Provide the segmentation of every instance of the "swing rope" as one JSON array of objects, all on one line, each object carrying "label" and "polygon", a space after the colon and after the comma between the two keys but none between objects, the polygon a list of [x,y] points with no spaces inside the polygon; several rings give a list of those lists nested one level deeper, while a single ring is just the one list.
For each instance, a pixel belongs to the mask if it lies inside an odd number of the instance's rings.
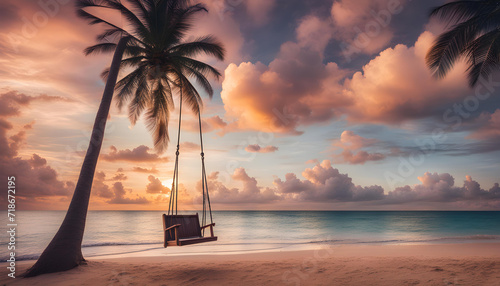
[{"label": "swing rope", "polygon": [[[170,215],[170,214],[174,215],[174,209],[175,211],[175,215],[179,214],[178,213],[177,205],[178,189],[178,172],[179,168],[178,166],[179,160],[179,156],[181,127],[182,115],[182,87],[180,90],[180,99],[179,118],[177,142],[176,157],[175,161],[173,178],[171,191],[168,211],[167,214]],[[169,212],[172,210],[172,213]]]},{"label": "swing rope", "polygon": [[[170,194],[169,205],[167,214],[170,215],[178,214],[178,203],[177,205],[178,197],[178,184],[179,180],[178,176],[179,170],[179,157],[181,125],[182,117],[182,86],[181,84],[180,95],[180,101],[179,118],[178,131],[177,142],[176,157],[175,161],[173,177],[172,186]],[[208,184],[205,165],[204,149],[203,144],[202,122],[201,117],[201,111],[198,111],[198,115],[200,138],[201,159],[202,167],[201,172],[202,178],[201,182],[202,188],[203,205],[202,220],[202,225],[206,225],[208,218],[206,212],[209,212],[210,219],[210,223],[213,224],[212,212],[208,188]],[[204,234],[204,228],[203,231]]]}]

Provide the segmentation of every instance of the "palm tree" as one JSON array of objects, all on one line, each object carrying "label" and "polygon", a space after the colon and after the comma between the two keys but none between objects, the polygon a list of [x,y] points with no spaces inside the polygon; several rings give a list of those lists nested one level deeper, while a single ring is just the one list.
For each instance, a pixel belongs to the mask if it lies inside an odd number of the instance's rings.
[{"label": "palm tree", "polygon": [[[169,111],[173,106],[172,93],[180,90],[182,100],[190,105],[198,115],[202,102],[200,96],[187,77],[194,78],[212,97],[213,91],[206,77],[213,74],[217,79],[221,75],[216,69],[191,57],[203,53],[215,56],[221,61],[224,57],[224,48],[211,36],[202,37],[193,42],[183,43],[183,39],[192,26],[193,17],[196,13],[207,10],[200,4],[192,5],[186,0],[127,0],[130,8],[119,0],[76,0],[77,10],[79,16],[90,21],[90,24],[103,24],[108,27],[97,39],[102,42],[84,50],[87,55],[100,52],[115,52],[110,68],[103,73],[106,79],[106,84],[100,106],[95,121],[91,140],[82,166],[81,171],[71,202],[64,220],[58,231],[38,260],[23,276],[29,277],[47,273],[69,270],[85,262],[81,248],[93,178],[104,135],[104,131],[113,95],[116,89],[119,107],[130,99],[130,118],[134,124],[146,108],[148,126],[154,131],[155,147],[161,152],[168,144],[168,125]],[[128,21],[128,28],[123,28],[90,13],[85,8],[98,8],[118,11]],[[136,69],[116,83],[119,71],[131,66]],[[118,43],[106,42],[109,38],[119,38]],[[123,55],[129,56],[123,60]]]},{"label": "palm tree", "polygon": [[443,78],[460,58],[465,58],[468,65],[468,73],[469,85],[472,87],[476,85],[480,77],[485,77],[491,74],[495,70],[500,68],[500,2],[491,0],[482,0],[478,1],[457,1],[445,4],[432,10],[431,17],[436,17],[452,25],[451,29],[439,36],[429,51],[426,57],[427,64],[437,78]]}]

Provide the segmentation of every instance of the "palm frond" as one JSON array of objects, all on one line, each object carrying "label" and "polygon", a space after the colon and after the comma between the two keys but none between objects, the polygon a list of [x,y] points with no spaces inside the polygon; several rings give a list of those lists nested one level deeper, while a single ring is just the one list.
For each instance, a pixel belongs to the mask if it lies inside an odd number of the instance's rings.
[{"label": "palm frond", "polygon": [[116,48],[117,45],[114,43],[101,43],[93,46],[89,47],[84,50],[84,53],[86,56],[91,55],[96,55],[102,53],[106,53],[113,52]]},{"label": "palm frond", "polygon": [[200,12],[208,12],[204,5],[200,4],[196,4],[187,8],[180,9],[171,14],[169,21],[165,21],[163,26],[160,27],[163,37],[160,38],[164,46],[172,46],[180,42],[184,38],[186,34],[192,27],[193,19],[194,15]]},{"label": "palm frond", "polygon": [[[126,68],[127,67],[137,66],[145,57],[143,56],[139,56],[137,57],[127,58],[122,60],[120,64],[120,71]],[[107,80],[110,68],[108,67],[101,73],[101,77],[103,80]]]},{"label": "palm frond", "polygon": [[225,54],[225,50],[220,42],[215,39],[212,35],[201,37],[192,42],[180,44],[173,47],[169,50],[174,54],[178,54],[182,56],[192,57],[202,53],[213,56],[222,61],[224,60]]},{"label": "palm frond", "polygon": [[217,80],[222,76],[220,72],[215,68],[207,64],[197,60],[192,59],[187,57],[173,56],[174,61],[179,62],[181,65],[189,67],[199,72],[205,76],[205,77],[210,76],[214,76]]},{"label": "palm frond", "polygon": [[137,87],[139,82],[146,79],[146,65],[141,65],[118,82],[115,89],[117,91],[116,95],[117,101],[117,105],[120,110],[123,106],[130,98],[133,94]]},{"label": "palm frond", "polygon": [[153,100],[153,104],[149,109],[146,116],[146,121],[148,129],[153,133],[155,150],[161,153],[165,148],[168,144],[169,139],[168,130],[168,123],[170,115],[169,106],[166,98],[165,89],[162,83],[162,79],[156,80],[156,82],[152,92]]},{"label": "palm frond", "polygon": [[137,33],[141,35],[147,39],[147,35],[149,34],[149,31],[145,23],[138,18],[136,14],[135,14],[119,1],[107,0],[100,0],[104,2],[105,2],[110,9],[118,10],[121,14],[123,16],[129,21],[137,32]]},{"label": "palm frond", "polygon": [[129,105],[129,118],[132,125],[135,125],[150,100],[149,91],[150,93],[150,88],[146,77],[144,77],[139,80],[134,96]]},{"label": "palm frond", "polygon": [[473,17],[478,15],[483,9],[484,5],[481,1],[454,1],[456,2],[451,2],[438,7],[433,8],[430,13],[430,17],[436,17],[443,21],[447,22],[451,24],[459,23],[467,20]]},{"label": "palm frond", "polygon": [[[195,14],[208,10],[201,4],[191,5],[189,0],[126,0],[129,5],[125,5],[119,0],[76,0],[77,12],[79,16],[87,20],[91,24],[103,24],[108,27],[96,37],[99,43],[86,49],[86,54],[94,54],[113,51],[116,46],[115,42],[117,37],[128,37],[129,41],[124,52],[125,57],[120,63],[120,72],[131,66],[133,70],[118,81],[115,88],[115,96],[119,109],[128,103],[128,114],[132,125],[136,124],[138,119],[144,114],[147,126],[152,133],[154,140],[155,149],[159,152],[163,151],[168,145],[168,125],[170,114],[170,109],[174,107],[173,94],[178,93],[182,94],[182,101],[198,115],[203,104],[200,94],[190,80],[195,80],[197,84],[212,98],[214,91],[207,77],[221,78],[221,74],[217,69],[203,62],[193,59],[196,55],[204,54],[220,60],[224,59],[225,51],[221,43],[212,36],[201,37],[192,42],[184,43],[184,38],[193,26]],[[84,10],[91,7],[110,9],[120,12],[128,24],[120,28],[109,21]],[[105,69],[101,76],[106,79],[110,69]]]},{"label": "palm frond", "polygon": [[213,89],[210,83],[206,77],[202,74],[196,70],[186,66],[183,66],[182,70],[184,74],[188,76],[193,77],[195,78],[197,83],[206,91],[210,98],[214,97],[213,96]]},{"label": "palm frond", "polygon": [[470,60],[470,64],[468,76],[470,86],[474,86],[480,77],[487,77],[492,72],[500,68],[500,30],[494,30],[479,37],[468,46],[467,51]]},{"label": "palm frond", "polygon": [[426,56],[426,61],[428,66],[437,78],[443,78],[454,65],[456,61],[460,58],[465,48],[480,32],[476,24],[468,22],[457,25],[451,30],[439,36],[436,40]]},{"label": "palm frond", "polygon": [[184,74],[180,73],[178,75],[181,82],[182,94],[183,102],[189,106],[193,112],[193,113],[198,114],[200,111],[203,105],[203,101],[202,101],[201,97],[196,89],[189,80]]}]

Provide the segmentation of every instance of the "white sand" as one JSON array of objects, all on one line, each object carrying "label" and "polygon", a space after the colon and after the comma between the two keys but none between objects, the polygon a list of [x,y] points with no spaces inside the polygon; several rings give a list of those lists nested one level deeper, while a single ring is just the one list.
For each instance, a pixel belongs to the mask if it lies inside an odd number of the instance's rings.
[{"label": "white sand", "polygon": [[[334,246],[317,250],[257,253],[228,255],[169,256],[167,248],[165,256],[149,257],[127,257],[121,258],[89,260],[88,264],[62,273],[47,274],[32,278],[8,278],[6,274],[0,277],[0,285],[188,285],[369,285],[500,285],[500,243],[484,243],[478,244],[387,245],[350,245]],[[18,263],[18,274],[33,264],[33,260]]]}]

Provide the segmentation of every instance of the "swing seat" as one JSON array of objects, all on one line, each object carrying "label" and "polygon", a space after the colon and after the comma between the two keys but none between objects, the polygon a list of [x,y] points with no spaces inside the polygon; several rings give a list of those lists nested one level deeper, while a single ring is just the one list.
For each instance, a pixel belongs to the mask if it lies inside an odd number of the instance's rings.
[{"label": "swing seat", "polygon": [[[213,228],[216,223],[209,224],[204,226],[200,226],[198,212],[194,215],[169,215],[163,214],[164,238],[164,247],[171,246],[180,246],[208,242],[213,241],[217,241],[217,237],[214,235]],[[210,228],[210,236],[204,237],[201,232],[206,228]]]}]

